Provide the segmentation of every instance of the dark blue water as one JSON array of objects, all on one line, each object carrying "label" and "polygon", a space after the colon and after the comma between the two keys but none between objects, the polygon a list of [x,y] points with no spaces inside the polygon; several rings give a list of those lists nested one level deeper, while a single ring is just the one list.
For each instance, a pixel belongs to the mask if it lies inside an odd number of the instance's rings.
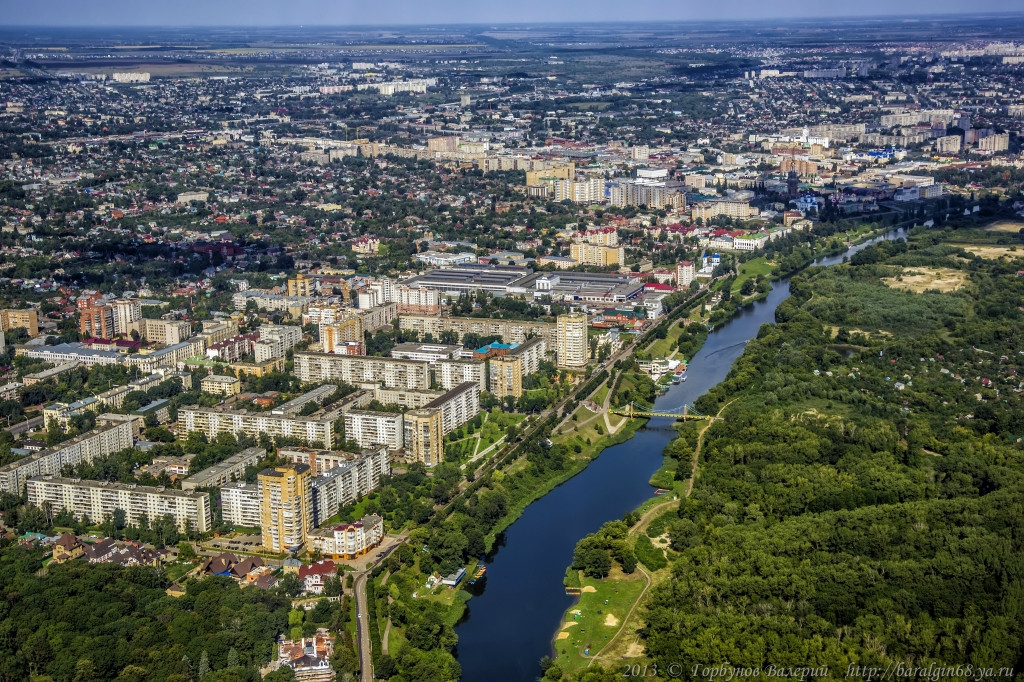
[{"label": "dark blue water", "polygon": [[[577,541],[609,520],[618,519],[653,495],[648,480],[662,463],[662,450],[675,435],[671,420],[655,418],[625,443],[608,448],[582,472],[528,507],[520,518],[499,538],[491,557],[481,593],[470,601],[465,616],[456,629],[459,640],[456,652],[467,682],[535,682],[540,676],[539,659],[552,653],[552,640],[574,598],[565,594],[562,581]],[[724,379],[750,339],[755,338],[762,323],[773,323],[776,307],[790,295],[789,280],[779,280],[766,298],[747,307],[710,334],[705,344],[689,363],[686,382],[673,386],[655,403],[659,409],[675,411],[695,400]],[[873,242],[906,236],[905,231],[894,231],[833,257],[819,259],[813,265],[830,266]]]}]

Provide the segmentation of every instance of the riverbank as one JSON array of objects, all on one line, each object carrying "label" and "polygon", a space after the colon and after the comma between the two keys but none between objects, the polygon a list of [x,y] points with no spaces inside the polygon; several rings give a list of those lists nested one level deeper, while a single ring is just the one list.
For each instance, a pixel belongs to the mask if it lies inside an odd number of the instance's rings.
[{"label": "riverbank", "polygon": [[[674,514],[683,500],[692,494],[694,482],[699,474],[699,462],[706,435],[714,421],[709,420],[700,428],[690,464],[690,473],[684,480],[676,480],[672,488],[642,504],[632,514],[638,519],[629,529],[625,541],[638,560],[635,570],[629,574],[616,565],[605,579],[586,578],[582,572],[567,568],[566,587],[579,595],[577,601],[566,611],[561,629],[553,639],[554,662],[565,672],[581,670],[600,660],[615,661],[643,658],[643,646],[639,643],[642,621],[638,610],[642,600],[652,586],[670,577],[669,563],[666,556],[669,541],[664,530],[666,515]],[[728,401],[716,414],[715,419],[723,418],[725,411],[734,401]],[[681,432],[669,445],[685,437]],[[650,530],[656,525],[657,529],[652,538]]]},{"label": "riverbank", "polygon": [[[591,445],[589,450],[578,454],[572,460],[573,466],[565,471],[564,475],[551,478],[536,490],[535,494],[513,505],[506,514],[486,537],[485,542],[487,553],[492,550],[497,537],[520,518],[528,506],[579,474],[607,448],[624,443],[631,439],[640,428],[646,424],[647,419],[626,419],[624,425],[613,434],[607,434]],[[513,465],[505,472],[508,476],[516,473]]]},{"label": "riverbank", "polygon": [[[708,424],[699,433],[692,458],[690,475],[681,482],[673,461],[663,453],[675,445],[685,442],[685,425],[663,450],[662,463],[650,479],[651,486],[672,491],[660,497],[653,497],[639,507],[638,511],[650,507],[659,511],[657,516],[643,512],[643,520],[629,530],[630,545],[640,562],[635,573],[627,575],[618,569],[602,581],[575,576],[581,588],[577,601],[568,608],[562,618],[563,627],[556,632],[552,644],[556,664],[566,671],[577,670],[590,665],[598,659],[608,662],[642,658],[643,650],[637,633],[642,626],[637,608],[648,587],[668,575],[666,552],[669,540],[664,532],[664,519],[655,523],[657,531],[653,537],[647,537],[652,521],[678,508],[679,500],[688,496],[692,491],[700,454]],[[856,244],[839,250],[829,249],[811,255],[799,269],[772,279],[779,282],[815,264],[828,265],[842,254],[892,233],[893,229],[879,228],[858,233]],[[774,292],[766,290],[732,303],[732,308],[716,325],[721,326],[758,304],[763,304]],[[611,608],[613,603],[605,594],[616,594],[616,590],[632,591],[637,580],[642,577],[647,582],[626,614],[621,607]],[[571,623],[577,620],[600,625],[598,634],[589,639],[574,633]],[[598,617],[610,614],[621,623],[613,629]],[[643,560],[645,556],[654,558],[654,565]],[[568,570],[568,582],[573,582],[572,571]],[[645,546],[637,548],[639,541]]]},{"label": "riverbank", "polygon": [[[677,434],[667,421],[656,418],[647,424],[633,424],[602,443],[592,438],[581,452],[565,459],[567,466],[551,478],[552,468],[541,470],[549,456],[536,449],[502,457],[504,470],[531,472],[527,477],[496,472],[495,480],[486,484],[491,490],[508,491],[510,504],[494,527],[504,529],[492,541],[486,582],[475,587],[463,621],[456,627],[456,652],[465,680],[489,677],[498,682],[534,682],[539,674],[537,660],[551,653],[552,634],[558,630],[573,599],[561,583],[575,543],[610,519],[619,519],[652,498],[651,478],[665,461],[664,451]],[[720,324],[690,360],[687,382],[671,386],[656,402],[662,411],[677,411],[723,381],[746,344],[764,324],[774,322],[774,308],[790,294],[787,281],[776,285],[761,302],[745,304],[731,314],[728,323]],[[655,327],[636,344],[640,350],[659,339],[659,329],[667,334],[709,295],[706,288],[678,301]],[[824,242],[814,252],[804,245],[802,266],[840,261],[819,256],[827,249]],[[579,419],[584,422],[598,414],[591,409]],[[586,392],[592,396],[599,392],[602,381]],[[874,232],[863,232],[860,238],[869,241]],[[689,433],[691,444],[697,433]]]}]

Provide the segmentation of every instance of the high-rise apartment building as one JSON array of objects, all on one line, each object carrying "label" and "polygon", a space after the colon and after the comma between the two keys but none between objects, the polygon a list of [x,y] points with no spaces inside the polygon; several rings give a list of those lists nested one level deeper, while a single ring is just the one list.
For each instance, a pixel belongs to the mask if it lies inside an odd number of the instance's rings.
[{"label": "high-rise apartment building", "polygon": [[319,280],[299,272],[295,277],[287,279],[287,296],[294,296],[313,297],[319,295],[320,285]]},{"label": "high-rise apartment building", "polygon": [[570,256],[580,264],[604,267],[619,265],[624,262],[624,248],[620,246],[605,246],[583,242],[574,242],[570,247]]},{"label": "high-rise apartment building", "polygon": [[558,365],[565,367],[582,367],[587,364],[588,350],[587,326],[589,317],[584,313],[572,313],[558,316],[556,321],[557,327],[557,338],[556,351]]},{"label": "high-rise apartment building", "polygon": [[291,464],[283,467],[265,469],[258,474],[258,484],[260,489],[262,542],[264,549],[271,552],[300,551],[306,543],[308,533],[313,527],[313,511],[310,466],[302,464]]},{"label": "high-rise apartment building", "polygon": [[319,328],[321,344],[325,353],[336,353],[337,347],[349,342],[364,342],[364,326],[362,317],[354,313],[349,313],[334,319],[335,320],[328,323],[321,322]]},{"label": "high-rise apartment building", "polygon": [[113,306],[105,305],[101,306],[88,306],[80,310],[79,331],[84,337],[91,338],[112,339],[115,335],[115,319]]},{"label": "high-rise apartment building", "polygon": [[438,408],[423,408],[406,412],[404,416],[403,431],[404,447],[410,458],[422,462],[427,466],[435,466],[443,460],[443,419],[442,410]]},{"label": "high-rise apartment building", "polygon": [[38,335],[39,331],[38,326],[38,312],[32,309],[17,310],[13,309],[0,310],[0,325],[3,331],[21,327],[26,329],[30,337],[34,337]]},{"label": "high-rise apartment building", "polygon": [[110,304],[113,309],[114,319],[114,330],[117,335],[128,335],[142,317],[141,310],[141,301],[137,299],[116,299]]}]

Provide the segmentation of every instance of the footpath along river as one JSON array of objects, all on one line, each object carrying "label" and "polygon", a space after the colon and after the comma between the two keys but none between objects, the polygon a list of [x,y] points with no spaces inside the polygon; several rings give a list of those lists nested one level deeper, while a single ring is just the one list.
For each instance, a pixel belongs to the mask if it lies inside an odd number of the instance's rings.
[{"label": "footpath along river", "polygon": [[[455,631],[459,639],[456,653],[466,682],[535,682],[541,675],[539,659],[552,653],[552,639],[574,597],[565,594],[562,581],[577,541],[610,520],[618,519],[651,497],[653,491],[648,481],[661,464],[663,449],[676,434],[669,419],[653,418],[627,442],[607,448],[586,469],[529,506],[520,518],[499,537],[488,559],[486,579],[468,588],[475,594]],[[776,307],[790,295],[789,278],[776,281],[767,297],[748,306],[714,330],[690,362],[686,382],[673,386],[655,402],[658,409],[673,411],[692,402],[723,380],[763,323],[773,323]],[[814,261],[815,266],[832,266],[871,243],[907,237],[906,229],[894,230],[839,254]]]}]

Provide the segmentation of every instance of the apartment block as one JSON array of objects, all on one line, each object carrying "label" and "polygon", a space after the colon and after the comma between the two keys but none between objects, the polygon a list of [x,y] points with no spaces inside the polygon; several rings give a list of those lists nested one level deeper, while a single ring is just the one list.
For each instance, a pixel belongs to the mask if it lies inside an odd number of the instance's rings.
[{"label": "apartment block", "polygon": [[125,361],[129,366],[138,367],[143,371],[151,373],[160,368],[171,368],[176,367],[178,363],[203,354],[204,350],[204,340],[198,336],[150,353],[140,353],[128,356]]},{"label": "apartment block", "polygon": [[204,342],[207,347],[236,336],[239,334],[239,327],[237,322],[231,319],[222,321],[204,321],[202,324],[202,330],[198,335]]},{"label": "apartment block", "polygon": [[337,467],[354,465],[358,475],[357,495],[365,495],[377,488],[381,476],[390,475],[391,469],[387,447],[381,447],[365,449],[358,453],[353,453],[330,450],[320,450],[298,447],[280,448],[277,454],[292,463],[309,465],[312,476],[319,476]]},{"label": "apartment block", "polygon": [[689,261],[683,261],[678,263],[676,269],[676,278],[677,286],[680,288],[688,287],[695,277],[695,267],[693,263]]},{"label": "apartment block", "polygon": [[168,346],[178,344],[191,336],[192,330],[191,323],[185,321],[142,318],[139,322],[139,331],[142,338],[149,342]]},{"label": "apartment block", "polygon": [[422,462],[427,466],[434,466],[443,460],[443,417],[442,410],[438,408],[425,408],[406,412],[402,424],[404,445],[407,457],[413,460]]},{"label": "apartment block", "polygon": [[391,351],[391,357],[426,362],[433,364],[440,360],[460,359],[463,348],[461,345],[452,345],[417,343],[411,342],[397,344]]},{"label": "apartment block", "polygon": [[266,457],[266,452],[263,448],[253,447],[244,450],[183,480],[181,486],[183,490],[193,490],[197,488],[205,488],[218,487],[244,478],[246,468],[255,465]]},{"label": "apartment block", "polygon": [[260,485],[253,483],[235,482],[224,485],[220,490],[221,516],[224,523],[249,528],[257,528],[261,525]]},{"label": "apartment block", "polygon": [[467,381],[475,382],[480,386],[481,390],[485,390],[485,374],[486,364],[484,360],[468,359],[460,359],[458,360],[441,360],[434,364],[435,379],[440,388],[447,390]]},{"label": "apartment block", "polygon": [[489,379],[490,383],[489,390],[494,396],[500,400],[508,396],[519,398],[523,393],[522,381],[523,377],[523,365],[522,358],[513,356],[509,357],[502,356],[489,359]]},{"label": "apartment block", "polygon": [[302,381],[308,383],[338,380],[355,385],[367,384],[414,389],[429,389],[429,364],[425,362],[388,358],[381,358],[366,356],[353,356],[322,353],[299,352],[294,355],[295,374]]},{"label": "apartment block", "polygon": [[110,339],[115,336],[115,319],[113,306],[105,305],[103,306],[88,306],[80,310],[79,325],[79,331],[85,338],[95,338]]},{"label": "apartment block", "polygon": [[27,483],[28,502],[38,507],[48,504],[54,512],[64,509],[72,513],[77,520],[85,516],[95,522],[111,517],[117,509],[124,511],[127,524],[136,525],[144,515],[152,522],[171,515],[180,531],[194,530],[200,532],[208,532],[212,526],[212,517],[208,495],[200,492],[190,492],[156,487],[59,477],[45,475],[31,478]]},{"label": "apartment block", "polygon": [[302,331],[300,327],[291,325],[261,325],[258,329],[259,338],[254,347],[255,358],[256,362],[263,362],[272,358],[283,357],[302,340]]},{"label": "apartment block", "polygon": [[516,320],[506,320],[483,318],[444,317],[422,316],[404,316],[399,319],[400,329],[415,331],[421,334],[431,333],[437,339],[443,332],[453,331],[461,338],[468,333],[484,336],[498,336],[506,343],[521,343],[534,336],[542,338],[546,341],[548,348],[557,348],[557,327],[554,323]]},{"label": "apartment block", "polygon": [[570,247],[570,256],[580,264],[603,267],[618,265],[624,263],[624,248],[619,246],[605,246],[580,242],[574,242]]},{"label": "apartment block", "polygon": [[137,328],[137,324],[142,318],[141,301],[137,299],[116,299],[110,303],[113,310],[114,318],[114,330],[117,335],[128,335],[132,330]]},{"label": "apartment block", "polygon": [[398,304],[391,302],[365,309],[359,309],[358,313],[361,317],[363,321],[363,326],[366,331],[374,331],[386,327],[391,327],[395,319],[398,319]]},{"label": "apartment block", "polygon": [[995,134],[982,138],[978,142],[978,150],[995,152],[1006,151],[1009,145],[1009,133],[1003,133],[999,134]]},{"label": "apartment block", "polygon": [[350,504],[379,487],[380,476],[390,473],[390,459],[385,447],[372,450],[368,450],[353,458],[323,472],[312,481],[314,520],[315,525],[320,525],[337,513],[340,506]]},{"label": "apartment block", "polygon": [[355,523],[341,524],[328,528],[316,528],[308,535],[312,550],[331,559],[352,559],[365,554],[380,543],[384,536],[383,518],[376,515],[367,515]]},{"label": "apartment block", "polygon": [[308,532],[313,529],[312,517],[313,513],[310,469],[306,464],[293,464],[282,467],[264,469],[258,476],[258,484],[260,492],[262,543],[264,549],[273,552],[300,551],[306,543]]},{"label": "apartment block", "polygon": [[474,382],[464,382],[428,403],[422,409],[426,410],[439,409],[442,414],[442,435],[447,435],[476,416],[480,411],[480,386]]},{"label": "apartment block", "polygon": [[312,297],[317,296],[320,292],[320,280],[300,273],[294,277],[287,280],[287,296],[293,296]]},{"label": "apartment block", "polygon": [[557,333],[556,351],[558,364],[564,367],[578,368],[586,365],[589,351],[587,332],[588,316],[584,313],[573,313],[558,316],[556,321]]},{"label": "apartment block", "polygon": [[390,450],[400,450],[403,446],[403,417],[402,413],[396,413],[361,410],[351,410],[344,413],[345,438],[354,441],[364,448],[380,445],[384,445]]},{"label": "apartment block", "polygon": [[318,418],[314,416],[306,417],[296,417],[265,412],[225,411],[209,408],[188,407],[180,409],[178,422],[179,428],[183,427],[186,434],[195,431],[203,433],[210,439],[216,438],[219,433],[230,433],[236,436],[246,434],[256,438],[263,433],[271,438],[284,437],[295,437],[310,443],[319,443],[324,447],[330,449],[335,441],[333,414]]},{"label": "apartment block", "polygon": [[351,313],[342,316],[331,322],[321,322],[319,328],[319,337],[324,353],[335,353],[338,347],[349,342],[364,343],[364,332],[363,319],[358,315]]},{"label": "apartment block", "polygon": [[38,335],[39,331],[38,326],[38,312],[33,309],[5,309],[0,312],[0,325],[3,331],[21,327],[26,329],[30,337],[34,337]]},{"label": "apartment block", "polygon": [[201,380],[201,391],[210,395],[223,396],[237,395],[240,391],[241,381],[235,377],[223,375],[208,375]]},{"label": "apartment block", "polygon": [[101,427],[53,447],[36,452],[0,467],[0,489],[16,495],[20,495],[28,479],[34,476],[45,475],[59,475],[63,467],[83,462],[90,463],[97,457],[104,456],[134,446],[132,421],[127,420]]}]

